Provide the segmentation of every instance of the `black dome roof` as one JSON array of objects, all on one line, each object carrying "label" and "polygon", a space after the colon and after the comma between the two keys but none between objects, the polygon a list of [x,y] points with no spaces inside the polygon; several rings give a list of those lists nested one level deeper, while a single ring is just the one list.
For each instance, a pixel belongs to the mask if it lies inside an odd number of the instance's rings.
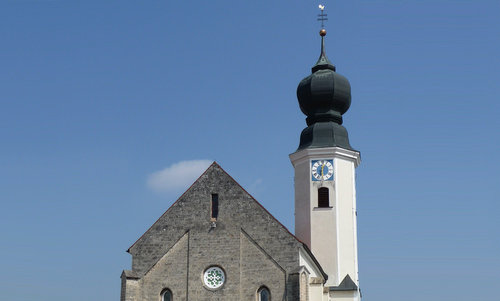
[{"label": "black dome roof", "polygon": [[323,69],[315,72],[302,80],[297,89],[297,95],[301,111],[307,116],[307,124],[309,125],[319,121],[332,121],[342,125],[342,115],[349,109],[351,102],[350,82],[343,76],[329,69]]},{"label": "black dome roof", "polygon": [[304,129],[301,135],[301,142],[298,148],[338,146],[352,150],[348,140],[347,131],[341,124],[343,123],[342,116],[349,108],[351,103],[351,90],[349,80],[336,72],[336,67],[330,62],[325,53],[324,38],[326,31],[322,30],[321,35],[321,53],[317,62],[312,68],[312,74],[303,79],[299,84],[297,90],[297,97],[301,111],[307,116],[306,121],[308,128]]}]

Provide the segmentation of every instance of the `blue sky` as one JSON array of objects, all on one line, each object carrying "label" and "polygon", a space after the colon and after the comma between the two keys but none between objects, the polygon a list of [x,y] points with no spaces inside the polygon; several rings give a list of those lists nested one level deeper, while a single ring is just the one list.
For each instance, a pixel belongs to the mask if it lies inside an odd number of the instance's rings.
[{"label": "blue sky", "polygon": [[[317,1],[140,1],[0,0],[0,236],[0,300],[119,300],[120,271],[130,268],[130,257],[125,250],[174,202],[207,160],[215,160],[287,227],[293,231],[293,170],[287,155],[296,150],[305,121],[296,101],[296,86],[317,60],[320,45]],[[500,46],[500,3],[496,1],[374,1],[324,1],[328,15],[326,47],[329,58],[351,82],[353,101],[344,118],[352,146],[361,151],[362,163],[357,170],[360,283],[365,300],[498,300],[494,289],[500,277],[500,207],[499,144]],[[178,168],[181,161],[192,161],[193,168]],[[179,182],[171,187],[162,186],[161,179]]]}]

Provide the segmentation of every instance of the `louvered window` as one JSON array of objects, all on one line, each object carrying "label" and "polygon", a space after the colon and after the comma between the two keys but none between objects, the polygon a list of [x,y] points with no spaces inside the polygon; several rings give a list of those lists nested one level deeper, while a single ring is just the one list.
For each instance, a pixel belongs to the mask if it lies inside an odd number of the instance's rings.
[{"label": "louvered window", "polygon": [[329,201],[329,189],[325,187],[322,187],[318,189],[318,207],[324,207],[322,208],[328,207],[330,206]]},{"label": "louvered window", "polygon": [[219,202],[218,198],[218,194],[212,194],[211,205],[211,218],[213,219],[217,219],[218,215],[218,206]]}]

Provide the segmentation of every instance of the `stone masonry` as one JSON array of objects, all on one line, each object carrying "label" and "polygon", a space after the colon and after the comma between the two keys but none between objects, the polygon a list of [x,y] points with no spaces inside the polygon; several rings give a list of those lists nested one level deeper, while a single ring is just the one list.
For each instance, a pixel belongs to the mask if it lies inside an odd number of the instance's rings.
[{"label": "stone masonry", "polygon": [[[127,250],[132,256],[132,270],[122,272],[122,286],[121,301],[159,301],[161,292],[166,288],[171,289],[173,300],[214,301],[256,300],[257,290],[264,285],[271,291],[271,300],[281,300],[296,301],[300,300],[300,277],[293,272],[299,269],[299,249],[304,245],[273,217],[215,162],[214,162],[186,192]],[[202,278],[204,270],[211,266],[218,266],[224,270],[226,277],[224,285],[215,291],[204,286]],[[218,217],[214,228],[211,219],[211,194],[218,194],[219,206]]]}]

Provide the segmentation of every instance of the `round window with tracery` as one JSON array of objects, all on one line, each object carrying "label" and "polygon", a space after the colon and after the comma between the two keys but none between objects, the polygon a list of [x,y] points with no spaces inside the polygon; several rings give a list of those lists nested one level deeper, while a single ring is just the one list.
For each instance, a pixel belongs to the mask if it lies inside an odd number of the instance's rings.
[{"label": "round window with tracery", "polygon": [[224,272],[221,268],[213,266],[205,270],[203,280],[204,278],[204,283],[207,287],[211,289],[215,289],[219,288],[223,285],[225,280],[225,276]]}]

